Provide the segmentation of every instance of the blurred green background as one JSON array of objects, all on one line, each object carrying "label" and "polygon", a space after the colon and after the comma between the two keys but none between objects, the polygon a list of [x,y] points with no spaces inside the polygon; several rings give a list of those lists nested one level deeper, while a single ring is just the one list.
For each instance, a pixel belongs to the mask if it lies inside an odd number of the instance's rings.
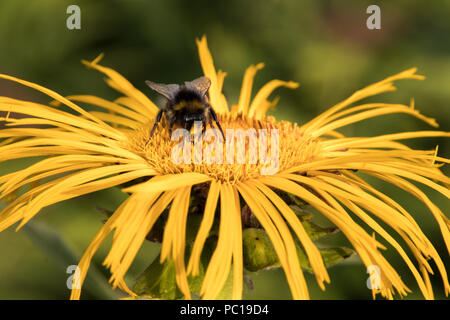
[{"label": "blurred green background", "polygon": [[[200,76],[201,70],[194,39],[206,34],[217,68],[228,72],[223,90],[230,101],[237,101],[244,70],[251,64],[265,61],[266,67],[258,73],[255,83],[256,89],[273,78],[298,81],[302,84],[298,90],[279,89],[280,101],[273,113],[278,119],[288,119],[301,124],[345,98],[357,89],[414,66],[428,78],[424,81],[406,80],[397,83],[399,91],[375,97],[371,101],[409,103],[410,96],[415,98],[416,108],[426,115],[437,119],[441,130],[450,130],[450,1],[332,1],[294,0],[246,1],[118,0],[98,1],[26,0],[1,0],[0,5],[0,72],[41,84],[64,95],[79,94],[93,94],[113,99],[118,95],[104,83],[100,74],[86,68],[80,63],[80,59],[92,59],[102,52],[106,54],[101,64],[114,68],[150,97],[154,97],[145,86],[144,80],[169,83],[180,83]],[[16,232],[12,228],[0,233],[0,299],[68,299],[66,262],[51,257],[38,247],[27,232]],[[72,265],[77,263],[76,256],[82,253],[101,226],[104,216],[95,209],[96,204],[113,210],[125,197],[118,190],[107,190],[52,206],[42,211],[36,220],[64,236],[65,242],[75,252]],[[371,299],[371,293],[366,286],[367,275],[364,267],[356,257],[330,269],[331,283],[323,293],[311,275],[307,275],[312,299]],[[393,115],[370,120],[344,128],[342,132],[349,135],[364,136],[403,131],[432,129],[417,120],[404,115]],[[403,204],[415,217],[440,253],[448,267],[449,259],[436,223],[426,208],[412,197],[392,187],[374,182],[381,189]],[[282,270],[273,270],[253,274],[254,290],[245,290],[245,299],[289,299],[290,295]],[[98,285],[109,274],[101,265],[110,245],[105,242],[93,260],[98,270],[95,279],[89,279],[82,298],[91,299],[110,298],[112,293]],[[48,98],[28,88],[2,80],[0,84],[0,95],[46,102]],[[157,253],[158,246],[146,242],[126,278],[130,285]],[[399,257],[388,250],[386,254],[413,292],[408,298],[422,298],[412,277]],[[423,139],[419,141],[407,141],[408,145],[422,149],[433,149],[438,143],[440,156],[449,157],[450,147],[448,139]],[[67,30],[66,25],[66,7],[75,3],[81,7],[81,30]],[[377,3],[381,8],[381,30],[367,30],[366,25],[366,7]],[[31,161],[12,161],[0,165],[1,173],[22,167]],[[449,207],[448,200],[430,191],[431,198],[446,212]],[[432,281],[437,298],[445,298],[439,276],[433,276]],[[332,241],[346,243],[338,235]]]}]

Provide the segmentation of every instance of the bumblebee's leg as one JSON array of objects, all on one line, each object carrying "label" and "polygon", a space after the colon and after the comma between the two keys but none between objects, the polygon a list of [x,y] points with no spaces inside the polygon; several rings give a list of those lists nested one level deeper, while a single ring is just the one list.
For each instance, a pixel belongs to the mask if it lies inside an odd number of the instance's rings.
[{"label": "bumblebee's leg", "polygon": [[186,121],[184,125],[184,128],[190,133],[193,123],[193,121]]},{"label": "bumblebee's leg", "polygon": [[[208,123],[212,129],[213,128],[214,128],[212,116],[209,113],[208,118]],[[219,138],[216,134],[216,137],[215,135],[216,139],[220,139]],[[223,133],[222,130],[220,130],[221,132],[221,133],[223,137]],[[223,142],[226,140],[221,141]],[[220,127],[218,128],[220,129]]]},{"label": "bumblebee's leg", "polygon": [[170,120],[169,125],[169,135],[171,139],[172,133],[172,129],[175,123],[176,118],[174,117],[173,116]]},{"label": "bumblebee's leg", "polygon": [[202,136],[203,136],[206,130],[207,122],[207,120],[205,116],[203,116],[202,119]]},{"label": "bumblebee's leg", "polygon": [[209,114],[207,118],[207,123],[209,124],[211,128],[214,128],[212,118]]},{"label": "bumblebee's leg", "polygon": [[158,124],[161,119],[162,115],[164,111],[162,108],[158,113],[156,117],[155,122],[150,134],[150,138],[151,138]]},{"label": "bumblebee's leg", "polygon": [[[198,143],[202,138],[206,129],[206,117],[202,116],[201,119],[202,120],[198,119],[194,122],[194,133],[193,135],[195,144],[196,143]],[[198,127],[197,126],[199,121],[201,121],[201,132],[199,135],[197,131]]]},{"label": "bumblebee's leg", "polygon": [[150,135],[145,145],[147,145],[150,140],[150,139],[152,136],[160,120],[161,120],[162,114],[164,111],[162,108],[158,113],[156,117],[154,125],[150,133]]},{"label": "bumblebee's leg", "polygon": [[210,105],[208,108],[210,114],[215,122],[221,133],[223,138],[223,141],[225,141],[225,136],[221,126],[217,118],[217,116],[214,110]]}]

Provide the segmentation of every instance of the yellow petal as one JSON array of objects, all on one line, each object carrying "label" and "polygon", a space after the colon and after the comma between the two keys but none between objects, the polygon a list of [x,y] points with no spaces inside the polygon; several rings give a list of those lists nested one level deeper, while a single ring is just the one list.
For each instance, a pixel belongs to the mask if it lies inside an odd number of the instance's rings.
[{"label": "yellow petal", "polygon": [[278,195],[265,185],[255,180],[253,183],[271,200],[290,225],[296,234],[306,252],[313,270],[316,276],[317,281],[322,290],[326,290],[323,283],[325,281],[329,283],[330,279],[319,250],[318,249],[306,232],[303,226],[296,215],[292,210]]},{"label": "yellow petal", "polygon": [[242,83],[241,90],[236,112],[237,113],[247,114],[251,97],[252,90],[254,78],[256,74],[256,72],[264,67],[264,63],[260,63],[256,65],[250,65],[245,72],[244,77]]},{"label": "yellow petal", "polygon": [[306,131],[312,131],[316,128],[319,128],[324,122],[330,116],[342,109],[350,105],[355,102],[365,98],[385,92],[397,90],[393,83],[394,81],[402,79],[414,79],[423,80],[424,76],[419,75],[415,74],[418,68],[411,68],[400,73],[389,77],[379,82],[370,85],[364,88],[353,93],[350,97],[330,108],[305,124],[301,127]]},{"label": "yellow petal", "polygon": [[8,75],[0,74],[0,78],[1,78],[17,82],[41,92],[66,105],[81,114],[85,116],[89,119],[103,127],[110,128],[110,127],[100,120],[92,116],[87,112],[81,108],[59,94],[51,90],[34,83],[16,78]]},{"label": "yellow petal", "polygon": [[230,236],[235,230],[236,226],[234,223],[232,215],[229,214],[229,208],[234,205],[234,201],[230,203],[227,192],[228,192],[227,187],[221,184],[220,189],[221,204],[219,233],[217,245],[214,251],[206,270],[200,293],[203,299],[207,300],[214,299],[218,296],[224,285],[229,275],[233,253],[233,241],[228,240]]},{"label": "yellow petal", "polygon": [[275,80],[271,80],[260,89],[253,100],[249,108],[248,114],[251,118],[260,108],[264,107],[264,103],[272,92],[278,87],[282,86],[293,89],[297,88],[299,85],[298,83],[290,81]]},{"label": "yellow petal", "polygon": [[118,104],[101,98],[96,96],[88,95],[75,95],[66,97],[71,101],[75,101],[87,103],[92,105],[101,107],[112,112],[117,113],[134,120],[138,122],[145,122],[148,120],[142,117],[142,115],[132,110],[123,107]]},{"label": "yellow petal", "polygon": [[170,190],[177,189],[181,187],[203,183],[212,180],[209,176],[203,174],[192,172],[177,174],[172,174],[164,175],[161,180],[152,180],[123,189],[123,192],[127,192],[131,193],[136,192],[148,192],[165,191]]},{"label": "yellow petal", "polygon": [[192,274],[194,276],[198,275],[199,271],[199,267],[200,259],[203,248],[204,245],[214,221],[214,216],[217,205],[221,183],[218,181],[212,180],[210,186],[205,206],[203,218],[198,231],[194,242],[187,269],[188,274]]},{"label": "yellow petal", "polygon": [[309,299],[309,296],[303,274],[300,268],[294,243],[289,231],[279,215],[273,207],[268,203],[266,198],[262,196],[253,188],[249,187],[242,183],[238,183],[237,187],[245,201],[265,230],[271,240],[280,261],[280,263],[284,270],[294,299]]},{"label": "yellow petal", "polygon": [[222,73],[219,77],[216,72],[211,54],[208,48],[206,36],[204,36],[199,40],[198,38],[196,41],[198,48],[199,56],[202,68],[205,76],[211,80],[211,85],[209,90],[210,100],[212,106],[217,113],[228,113],[228,107],[226,103],[226,100],[221,92],[221,86],[222,88],[224,74]]},{"label": "yellow petal", "polygon": [[138,101],[145,107],[145,116],[152,117],[158,112],[158,107],[144,94],[140,91],[135,88],[130,82],[117,72],[115,70],[99,65],[98,63],[100,59],[98,58],[91,61],[82,60],[83,64],[89,67],[97,70],[103,73],[109,77],[109,81],[106,82],[111,85],[113,88]]}]

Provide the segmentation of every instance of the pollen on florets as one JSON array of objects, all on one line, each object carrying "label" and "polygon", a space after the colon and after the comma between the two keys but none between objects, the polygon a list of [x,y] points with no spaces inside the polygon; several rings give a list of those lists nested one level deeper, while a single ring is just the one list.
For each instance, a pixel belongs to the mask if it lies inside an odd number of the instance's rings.
[{"label": "pollen on florets", "polygon": [[[194,129],[191,129],[190,137],[191,150],[187,161],[174,161],[174,151],[182,142],[182,138],[172,141],[164,118],[156,130],[154,135],[150,138],[151,121],[129,135],[128,146],[130,150],[139,154],[149,162],[149,164],[162,174],[172,174],[190,172],[202,173],[224,182],[235,182],[257,177],[276,161],[276,173],[320,157],[320,147],[319,140],[303,133],[298,126],[287,121],[278,122],[272,117],[266,117],[261,120],[241,115],[219,115],[219,120],[226,134],[224,143],[219,136],[207,138],[207,134],[203,135],[201,142],[196,141],[194,135]],[[245,149],[245,158],[239,159],[240,153]],[[262,153],[267,150],[267,157],[262,160]],[[218,149],[211,147],[215,143],[221,144]],[[218,151],[222,153],[222,157],[216,158]],[[213,161],[218,159],[222,161]]]}]

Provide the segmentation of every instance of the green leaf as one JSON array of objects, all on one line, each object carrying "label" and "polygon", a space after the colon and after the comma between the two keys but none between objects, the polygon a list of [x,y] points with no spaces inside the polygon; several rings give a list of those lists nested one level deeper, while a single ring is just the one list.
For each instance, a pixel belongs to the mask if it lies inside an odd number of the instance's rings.
[{"label": "green leaf", "polygon": [[[244,267],[249,271],[253,272],[281,266],[280,265],[278,257],[272,243],[264,229],[248,228],[243,231],[243,245]],[[353,249],[342,247],[319,249],[321,253],[324,263],[327,268],[332,266],[342,261],[355,253]],[[302,269],[306,271],[312,271],[309,260],[300,243],[296,241],[296,245],[298,256]],[[335,231],[335,228],[321,228],[309,222],[308,228],[314,229],[313,234],[316,237]]]},{"label": "green leaf", "polygon": [[290,207],[301,221],[311,220],[313,216],[313,214],[303,209],[297,205],[292,205],[288,206]]},{"label": "green leaf", "polygon": [[285,202],[289,205],[296,205],[301,208],[302,208],[308,205],[308,203],[304,201],[300,198],[290,193],[282,191],[278,189],[277,189],[273,191],[279,195],[282,199]]},{"label": "green leaf", "polygon": [[319,238],[336,232],[340,230],[339,229],[335,227],[321,227],[317,225],[311,221],[301,221],[302,224],[305,230],[309,236],[312,240],[315,240]]},{"label": "green leaf", "polygon": [[[62,235],[56,230],[41,222],[35,221],[30,221],[22,227],[23,232],[30,238],[31,242],[56,263],[65,270],[71,265],[77,265],[80,258],[70,246]],[[90,293],[100,299],[117,299],[121,296],[118,292],[113,291],[106,278],[95,266],[91,264],[83,288]],[[62,285],[66,286],[66,282]],[[68,277],[71,275],[68,272]]]},{"label": "green leaf", "polygon": [[[334,247],[332,248],[319,249],[323,259],[326,268],[331,267],[339,263],[356,253],[353,249],[345,247]],[[313,272],[308,258],[306,254],[303,249],[297,246],[297,252],[300,262],[302,269],[309,272]]]},{"label": "green leaf", "polygon": [[356,254],[356,251],[350,248],[346,247],[336,247],[332,248],[320,249],[321,254],[324,260],[325,265],[326,267],[330,267]]},{"label": "green leaf", "polygon": [[231,300],[232,296],[233,280],[233,267],[231,266],[230,272],[222,290],[216,298],[218,300]]}]

